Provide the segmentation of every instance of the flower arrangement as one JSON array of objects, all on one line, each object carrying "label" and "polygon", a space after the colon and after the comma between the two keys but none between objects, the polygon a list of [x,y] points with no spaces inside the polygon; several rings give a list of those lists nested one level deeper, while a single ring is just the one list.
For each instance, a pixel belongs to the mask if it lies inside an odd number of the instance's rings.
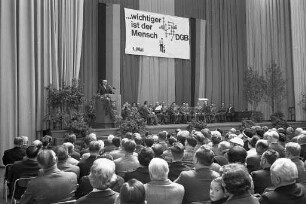
[{"label": "flower arrangement", "polygon": [[207,123],[206,123],[203,121],[198,121],[194,119],[192,121],[188,123],[187,130],[191,132],[192,130],[196,130],[199,131],[203,129],[207,128]]},{"label": "flower arrangement", "polygon": [[144,133],[145,131],[146,122],[144,118],[143,119],[139,113],[140,112],[131,111],[131,112],[125,119],[120,121],[119,124],[119,130],[121,134],[122,135],[123,135],[128,132],[136,133]]}]

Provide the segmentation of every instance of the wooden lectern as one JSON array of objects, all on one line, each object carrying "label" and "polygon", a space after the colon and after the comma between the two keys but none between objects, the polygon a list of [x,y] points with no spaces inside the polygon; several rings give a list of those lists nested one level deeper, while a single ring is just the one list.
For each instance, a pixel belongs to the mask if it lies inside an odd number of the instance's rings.
[{"label": "wooden lectern", "polygon": [[[111,128],[115,127],[115,124],[110,115],[111,114],[106,114],[105,109],[103,102],[99,99],[96,99],[95,104],[96,102],[96,121],[94,127],[97,128]],[[108,96],[114,104],[119,115],[121,115],[121,95],[117,94],[106,94],[103,96]]]}]

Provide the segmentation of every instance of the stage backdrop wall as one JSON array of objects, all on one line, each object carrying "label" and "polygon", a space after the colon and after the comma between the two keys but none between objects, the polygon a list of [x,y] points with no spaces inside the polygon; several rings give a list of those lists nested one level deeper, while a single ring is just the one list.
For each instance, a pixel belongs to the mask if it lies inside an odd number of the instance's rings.
[{"label": "stage backdrop wall", "polygon": [[46,98],[45,87],[51,83],[57,87],[61,86],[63,82],[70,84],[72,78],[78,78],[79,74],[83,23],[83,0],[54,0],[50,1],[44,0],[4,0],[0,2],[0,62],[0,158],[2,158],[4,150],[13,147],[13,141],[14,137],[23,135],[28,136],[30,142],[36,139],[36,132],[46,128],[44,121],[46,113],[46,106],[45,102]]}]

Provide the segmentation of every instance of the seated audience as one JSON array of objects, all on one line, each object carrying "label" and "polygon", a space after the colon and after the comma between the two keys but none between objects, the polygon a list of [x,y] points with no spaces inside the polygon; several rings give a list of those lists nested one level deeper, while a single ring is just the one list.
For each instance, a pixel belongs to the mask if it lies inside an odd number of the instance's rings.
[{"label": "seated audience", "polygon": [[128,140],[124,142],[122,147],[125,152],[125,155],[122,157],[115,160],[114,160],[116,167],[116,173],[120,176],[124,177],[126,172],[132,171],[138,168],[139,166],[139,162],[137,157],[134,153],[136,145],[135,141],[133,140],[129,140],[128,138]]},{"label": "seated audience", "polygon": [[202,201],[206,201],[210,200],[209,194],[210,184],[213,179],[219,176],[219,174],[211,169],[213,163],[214,153],[208,145],[204,145],[196,151],[194,159],[194,163],[195,169],[187,171],[182,171],[180,175],[174,182],[178,183],[184,186],[185,190],[184,198],[182,203],[189,203]]},{"label": "seated audience", "polygon": [[273,186],[271,181],[270,170],[271,165],[278,159],[279,155],[275,150],[266,150],[262,155],[260,165],[262,169],[255,171],[254,170],[251,174],[253,180],[254,186],[254,192],[260,194],[262,194],[265,190],[267,187],[271,187]]},{"label": "seated audience", "polygon": [[167,132],[163,131],[161,132],[159,132],[158,135],[158,142],[162,147],[163,151],[165,151],[168,147],[166,140],[167,140]]},{"label": "seated audience", "polygon": [[34,140],[32,143],[32,145],[36,146],[39,150],[40,149],[42,148],[42,142],[39,140]]},{"label": "seated audience", "polygon": [[145,189],[143,183],[142,183],[136,179],[132,179],[127,182],[123,184],[120,190],[120,194],[119,199],[117,199],[115,203],[118,204],[146,204],[145,197]]},{"label": "seated audience", "polygon": [[256,152],[256,144],[257,142],[260,138],[256,135],[253,136],[253,137],[249,139],[248,145],[249,149],[247,152],[247,157],[249,157],[253,155],[254,155],[258,154]]},{"label": "seated audience", "polygon": [[42,149],[48,149],[52,150],[53,146],[52,147],[53,140],[52,136],[48,135],[44,135],[46,136],[43,136],[43,138],[41,138],[42,145]]},{"label": "seated audience", "polygon": [[259,202],[257,198],[250,194],[250,192],[252,184],[251,178],[247,170],[243,165],[237,163],[233,163],[224,166],[224,170],[222,174],[222,177],[225,188],[229,196],[228,200],[224,203],[229,204],[239,204],[237,203],[246,204],[259,204]]},{"label": "seated audience", "polygon": [[150,163],[149,166],[149,171],[151,179],[151,182],[145,184],[146,198],[148,204],[181,204],[183,199],[184,192],[184,188],[182,185],[175,183],[171,182],[168,178],[168,174],[169,170],[167,162],[165,160],[158,158],[153,158]]},{"label": "seated audience", "polygon": [[164,150],[162,145],[158,143],[156,143],[152,146],[152,150],[154,151],[154,157],[157,158],[162,158],[163,160],[163,152]]},{"label": "seated audience", "polygon": [[264,134],[267,135],[267,140],[269,144],[269,148],[272,149],[273,149],[279,153],[280,158],[284,158],[285,156],[285,148],[281,145],[279,143],[279,136],[278,132],[274,131],[269,131]]},{"label": "seated audience", "polygon": [[184,153],[183,159],[182,161],[186,164],[191,167],[193,167],[193,160],[195,152],[195,147],[197,144],[197,143],[196,139],[192,136],[188,136],[186,139],[186,143]]},{"label": "seated audience", "polygon": [[195,131],[194,134],[193,134],[197,142],[197,145],[195,147],[195,151],[201,147],[203,145],[205,140],[205,136],[199,131]]},{"label": "seated audience", "polygon": [[84,153],[88,153],[89,151],[89,146],[90,142],[95,141],[97,141],[97,137],[95,133],[90,133],[90,134],[86,136],[84,140],[85,148],[82,149],[80,153],[81,157]]},{"label": "seated audience", "polygon": [[306,188],[301,184],[295,182],[298,177],[298,171],[296,165],[289,159],[285,158],[281,158],[276,160],[273,164],[270,169],[271,173],[271,179],[272,183],[275,187],[274,191],[267,192],[263,194],[260,199],[260,204],[299,204],[306,203]]},{"label": "seated audience", "polygon": [[169,165],[169,174],[168,176],[171,181],[173,181],[178,178],[178,177],[182,171],[187,171],[191,169],[190,167],[183,163],[182,158],[183,160],[184,152],[184,147],[181,143],[177,142],[176,144],[175,142],[171,148],[172,157],[172,161]]},{"label": "seated audience", "polygon": [[150,177],[149,173],[148,166],[150,162],[154,157],[154,153],[152,149],[147,147],[146,147],[142,149],[138,155],[138,158],[140,166],[135,170],[131,172],[127,172],[125,175],[125,181],[129,181],[131,179],[136,179],[144,184],[150,182]]},{"label": "seated audience", "polygon": [[72,158],[74,157],[71,156],[74,150],[74,146],[73,144],[69,142],[66,142],[62,145],[65,146],[67,148],[68,152],[67,164],[68,163],[69,163],[73,165],[78,165],[79,161],[76,159],[74,159],[79,157]]},{"label": "seated audience", "polygon": [[262,154],[269,148],[268,142],[265,140],[261,139],[257,141],[255,146],[256,152],[256,154],[252,155],[248,157],[247,157],[246,161],[249,172],[255,171],[260,169],[260,163]]},{"label": "seated audience", "polygon": [[[26,155],[23,160],[15,162],[12,167],[8,174],[8,179],[11,184],[11,188],[12,188],[15,181],[20,178],[29,177],[33,177],[37,176],[40,168],[36,158],[39,151],[39,150],[36,146],[32,145],[30,145],[26,150]],[[25,188],[20,187],[15,190],[15,198],[20,199],[21,196],[25,190]]]},{"label": "seated audience", "polygon": [[138,133],[134,133],[134,140],[136,144],[135,153],[139,154],[140,151],[144,148],[143,144],[143,140],[140,134]]},{"label": "seated audience", "polygon": [[22,148],[23,144],[23,139],[21,137],[17,137],[15,138],[14,139],[14,147],[11,149],[5,150],[3,155],[2,160],[4,165],[11,164],[12,164],[16,161],[18,161],[22,160],[25,155],[25,150]]},{"label": "seated audience", "polygon": [[80,160],[80,154],[79,152],[81,151],[81,147],[78,145],[76,145],[76,136],[73,132],[72,134],[67,134],[64,141],[66,144],[66,142],[70,142],[73,146],[74,147],[71,153],[70,152],[71,157],[77,160]]},{"label": "seated audience", "polygon": [[74,165],[73,165],[67,162],[68,156],[68,150],[63,144],[62,146],[58,146],[55,148],[55,152],[58,160],[57,164],[57,168],[65,172],[72,172],[76,174],[77,176],[77,178],[79,178],[80,172],[80,168],[78,166]]},{"label": "seated audience", "polygon": [[227,158],[230,164],[231,163],[239,163],[243,165],[245,165],[246,161],[247,152],[243,147],[239,146],[235,146],[230,149],[229,150],[227,154]]},{"label": "seated audience", "polygon": [[212,147],[212,151],[213,151],[215,156],[220,155],[222,154],[219,152],[218,145],[222,140],[222,137],[220,132],[218,131],[211,131],[211,137]]},{"label": "seated audience", "polygon": [[218,150],[219,148],[220,155],[215,155],[214,160],[214,162],[220,165],[220,166],[224,166],[224,165],[228,164],[228,160],[227,160],[226,156],[225,156],[231,147],[230,143],[226,141],[223,141],[218,144]]},{"label": "seated audience", "polygon": [[168,145],[169,143],[167,150],[164,151],[162,155],[162,159],[163,158],[169,163],[173,162],[172,161],[172,157],[171,148],[173,145],[173,144],[177,142],[177,139],[175,137],[171,136],[168,139]]},{"label": "seated audience", "polygon": [[186,138],[190,135],[189,131],[185,130],[179,130],[177,133],[177,138],[178,142],[179,142],[184,145],[185,145]]},{"label": "seated audience", "polygon": [[286,158],[290,159],[297,167],[298,173],[298,177],[297,182],[305,185],[306,183],[306,174],[305,170],[304,163],[300,158],[300,155],[301,147],[298,143],[292,142],[290,142],[285,145],[285,154]]},{"label": "seated audience", "polygon": [[146,147],[152,147],[153,143],[154,145],[154,140],[152,136],[148,136],[144,139],[144,143]]},{"label": "seated audience", "polygon": [[90,155],[88,158],[81,159],[81,160],[78,164],[78,165],[80,169],[80,178],[82,178],[84,176],[89,175],[90,169],[93,163],[99,155],[100,147],[100,145],[98,141],[91,141],[88,148]]},{"label": "seated audience", "polygon": [[57,159],[55,154],[53,150],[44,149],[38,153],[37,160],[42,170],[41,174],[35,178],[34,178],[28,183],[27,188],[20,201],[21,204],[46,203],[53,203],[65,200],[74,199],[74,193],[76,189],[77,185],[77,177],[75,173],[70,172],[66,172],[60,171],[57,167]]},{"label": "seated audience", "polygon": [[118,137],[114,137],[112,141],[112,143],[118,148],[110,152],[110,154],[113,158],[115,160],[124,156],[125,154],[125,152],[122,146],[123,146],[124,142],[128,140],[127,138],[122,139],[122,142],[121,139]]},{"label": "seated audience", "polygon": [[101,203],[106,204],[113,204],[117,198],[119,194],[116,192],[110,189],[111,184],[116,181],[115,166],[114,162],[104,158],[99,159],[95,160],[90,170],[90,173],[88,177],[91,185],[93,189],[90,193],[80,198],[76,201],[76,204],[97,204]]},{"label": "seated audience", "polygon": [[106,153],[110,152],[114,150],[117,150],[119,148],[120,144],[119,145],[118,147],[113,144],[113,141],[112,141],[115,136],[114,135],[110,135],[107,137],[107,141],[105,143],[104,152]]},{"label": "seated audience", "polygon": [[225,203],[228,198],[227,194],[226,193],[225,189],[222,185],[223,182],[222,177],[218,177],[214,179],[213,179],[210,186],[210,196],[211,204],[221,204]]}]

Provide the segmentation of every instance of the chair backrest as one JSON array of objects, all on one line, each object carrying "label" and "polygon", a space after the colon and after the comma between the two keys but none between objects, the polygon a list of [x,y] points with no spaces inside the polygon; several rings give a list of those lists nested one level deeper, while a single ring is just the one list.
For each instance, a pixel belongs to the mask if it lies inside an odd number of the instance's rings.
[{"label": "chair backrest", "polygon": [[74,200],[62,201],[63,202],[51,203],[52,204],[74,204],[76,202],[75,198]]},{"label": "chair backrest", "polygon": [[12,168],[13,164],[7,164],[6,166],[5,164],[4,178],[6,181],[8,178],[8,174],[9,172]]},{"label": "chair backrest", "polygon": [[[12,201],[16,199],[19,200],[21,196],[24,192],[28,184],[31,179],[36,178],[34,177],[23,177],[18,179],[14,182],[12,198]],[[17,193],[18,190],[18,197],[16,197]]]}]

